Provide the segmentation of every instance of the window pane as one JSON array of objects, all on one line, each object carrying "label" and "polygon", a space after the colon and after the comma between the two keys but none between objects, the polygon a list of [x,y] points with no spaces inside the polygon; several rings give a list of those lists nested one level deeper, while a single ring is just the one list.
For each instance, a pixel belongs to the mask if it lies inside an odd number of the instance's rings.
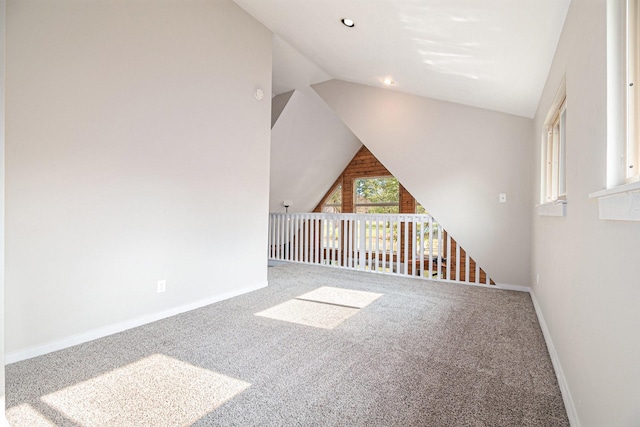
[{"label": "window pane", "polygon": [[381,178],[376,178],[356,179],[354,185],[354,204],[356,213],[399,213],[399,182],[393,177],[383,177]]},{"label": "window pane", "polygon": [[559,123],[555,123],[553,129],[553,136],[552,157],[551,172],[552,176],[551,187],[551,199],[556,200],[558,195],[559,165],[559,136],[560,132],[559,127]]},{"label": "window pane", "polygon": [[336,189],[328,199],[327,198],[326,204],[335,205],[341,205],[342,203],[342,189],[341,185],[337,185]]},{"label": "window pane", "polygon": [[355,190],[356,204],[369,203],[384,203],[399,202],[399,184],[396,178],[390,177],[386,177],[382,178],[355,179]]},{"label": "window pane", "polygon": [[558,90],[558,94],[552,104],[545,123],[545,131],[547,132],[546,141],[543,140],[542,156],[541,163],[543,168],[541,178],[541,202],[544,203],[556,201],[561,196],[565,196],[566,192],[566,173],[565,169],[566,155],[566,100],[565,83],[563,82]]},{"label": "window pane", "polygon": [[545,169],[546,188],[545,201],[552,201],[552,173],[553,169],[552,165],[553,153],[553,130],[549,129],[547,137],[546,156],[546,171]]},{"label": "window pane", "polygon": [[558,175],[558,195],[565,195],[566,193],[565,165],[566,161],[565,159],[566,155],[565,153],[566,149],[565,145],[566,137],[566,109],[563,107],[561,111],[559,127],[559,152]]},{"label": "window pane", "polygon": [[341,213],[342,207],[342,189],[341,185],[338,185],[332,194],[326,200],[322,207],[322,212],[327,213]]}]

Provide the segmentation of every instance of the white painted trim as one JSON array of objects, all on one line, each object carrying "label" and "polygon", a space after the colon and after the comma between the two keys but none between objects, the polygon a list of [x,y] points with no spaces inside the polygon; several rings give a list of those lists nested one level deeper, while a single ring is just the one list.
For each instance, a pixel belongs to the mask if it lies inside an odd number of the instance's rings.
[{"label": "white painted trim", "polygon": [[494,286],[489,285],[490,287],[505,290],[509,290],[513,291],[530,293],[531,291],[530,287],[526,286],[519,285],[515,285],[503,283],[496,283],[496,285]]},{"label": "white painted trim", "polygon": [[[514,285],[503,283],[497,283],[494,285],[480,283],[459,281],[453,280],[440,279],[436,282],[442,282],[451,283],[470,286],[479,287],[496,290],[506,290],[522,292],[530,292],[530,288],[525,286],[518,285]],[[426,278],[422,280],[431,280]],[[411,278],[413,276],[407,276]],[[420,278],[421,277],[415,277]]]},{"label": "white painted trim", "polygon": [[562,79],[554,97],[553,101],[545,118],[544,125],[546,127],[550,126],[553,120],[561,106],[563,102],[566,98],[566,73],[562,78]]},{"label": "white painted trim", "polygon": [[551,216],[562,217],[566,216],[566,207],[567,203],[566,200],[557,200],[557,201],[540,204],[535,206],[536,211],[539,216]]},{"label": "white painted trim", "polygon": [[245,287],[211,297],[207,299],[184,305],[175,307],[159,312],[146,315],[72,336],[55,341],[22,350],[5,355],[5,364],[14,363],[70,347],[110,335],[170,317],[228,299],[263,288],[269,285],[267,281],[253,285]]},{"label": "white painted trim", "polygon": [[560,388],[567,414],[571,427],[580,427],[581,425],[577,413],[569,388],[568,384],[561,365],[549,330],[544,319],[541,308],[533,291],[531,291],[530,294],[538,320],[539,324],[541,328]]},{"label": "white painted trim", "polygon": [[591,193],[588,197],[591,198],[599,198],[621,193],[629,192],[633,192],[640,191],[640,181],[635,181],[637,182],[632,182],[627,184],[616,186],[615,187],[602,190]]},{"label": "white painted trim", "polygon": [[597,199],[599,210],[599,219],[604,220],[640,221],[640,181],[631,183],[596,192],[590,194],[588,198]]}]

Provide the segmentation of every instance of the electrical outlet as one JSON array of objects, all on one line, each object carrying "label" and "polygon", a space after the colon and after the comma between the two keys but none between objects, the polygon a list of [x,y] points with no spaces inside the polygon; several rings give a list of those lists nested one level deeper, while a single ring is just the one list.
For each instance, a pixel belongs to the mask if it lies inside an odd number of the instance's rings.
[{"label": "electrical outlet", "polygon": [[500,193],[499,196],[499,202],[502,203],[506,203],[507,201],[507,197],[506,193]]},{"label": "electrical outlet", "polygon": [[157,293],[162,293],[166,291],[166,280],[159,280],[157,283]]}]

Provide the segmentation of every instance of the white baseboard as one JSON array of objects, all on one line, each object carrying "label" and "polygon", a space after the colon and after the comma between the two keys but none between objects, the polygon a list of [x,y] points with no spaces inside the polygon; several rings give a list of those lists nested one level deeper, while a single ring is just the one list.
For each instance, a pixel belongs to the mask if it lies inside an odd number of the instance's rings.
[{"label": "white baseboard", "polygon": [[503,283],[495,283],[497,284],[495,286],[499,289],[516,291],[521,292],[531,293],[531,291],[530,287],[526,286],[519,285],[515,285]]},{"label": "white baseboard", "polygon": [[269,282],[263,282],[254,285],[245,287],[211,297],[207,299],[184,305],[175,307],[159,312],[153,313],[93,330],[22,350],[15,352],[9,353],[5,355],[5,364],[13,363],[28,359],[70,347],[130,329],[196,309],[266,287]]},{"label": "white baseboard", "polygon": [[504,283],[497,283],[493,285],[482,283],[466,282],[462,281],[448,280],[441,279],[437,282],[443,282],[459,284],[470,286],[481,287],[489,289],[509,290],[513,291],[530,293],[530,288],[526,286],[506,284]]},{"label": "white baseboard", "polygon": [[559,385],[570,424],[573,427],[580,427],[580,423],[572,397],[568,387],[568,384],[561,365],[548,328],[545,321],[539,304],[533,290],[530,294],[535,310],[551,359]]}]

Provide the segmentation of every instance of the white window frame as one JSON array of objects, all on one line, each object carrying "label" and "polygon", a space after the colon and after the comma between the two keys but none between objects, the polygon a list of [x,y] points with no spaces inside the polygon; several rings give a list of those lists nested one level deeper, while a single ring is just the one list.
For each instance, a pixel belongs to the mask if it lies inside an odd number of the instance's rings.
[{"label": "white window frame", "polygon": [[636,208],[640,203],[640,125],[639,121],[640,107],[640,74],[640,54],[638,50],[640,43],[640,0],[608,0],[607,5],[607,179],[605,189],[591,193],[588,197],[598,200],[600,220],[640,221],[640,212]]},{"label": "white window frame", "polygon": [[640,181],[640,51],[640,0],[626,0],[625,33],[626,37],[625,66],[626,105],[625,172],[625,183],[630,183]]},{"label": "white window frame", "polygon": [[541,153],[542,153],[541,190],[541,203],[551,203],[559,201],[566,201],[566,98],[566,86],[563,80],[545,120]]}]

